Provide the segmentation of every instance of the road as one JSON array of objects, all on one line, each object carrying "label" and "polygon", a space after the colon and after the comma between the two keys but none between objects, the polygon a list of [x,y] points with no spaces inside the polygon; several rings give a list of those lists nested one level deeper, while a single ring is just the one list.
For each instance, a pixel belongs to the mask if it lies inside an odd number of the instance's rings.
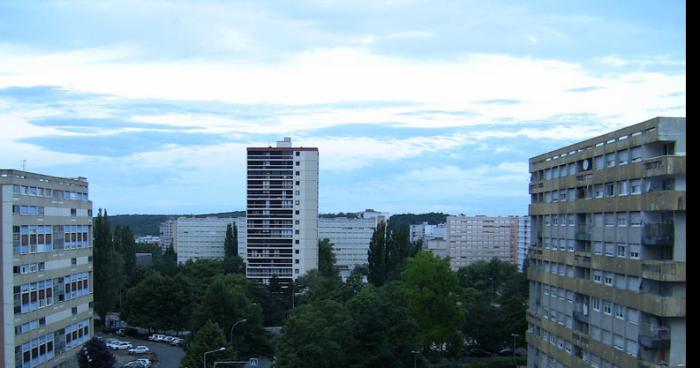
[{"label": "road", "polygon": [[[181,347],[175,347],[162,343],[154,342],[135,338],[112,335],[99,334],[97,335],[106,339],[117,339],[121,341],[126,341],[130,343],[135,347],[141,345],[146,346],[158,356],[159,362],[152,367],[157,368],[179,368],[181,360],[184,358],[185,353]],[[139,355],[129,355],[126,350],[111,350],[117,360],[116,367],[120,367],[126,363],[139,358]]]}]

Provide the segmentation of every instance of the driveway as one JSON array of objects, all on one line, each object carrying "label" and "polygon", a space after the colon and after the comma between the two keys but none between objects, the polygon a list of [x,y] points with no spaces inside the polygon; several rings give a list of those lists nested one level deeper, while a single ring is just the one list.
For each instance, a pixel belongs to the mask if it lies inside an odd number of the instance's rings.
[{"label": "driveway", "polygon": [[[147,346],[151,351],[157,355],[159,361],[151,367],[166,368],[179,368],[181,360],[183,359],[185,354],[183,349],[180,347],[175,347],[162,343],[154,342],[137,338],[125,337],[113,335],[98,334],[96,335],[102,337],[105,339],[117,339],[121,341],[126,341],[130,343],[135,347],[140,345]],[[140,355],[131,355],[125,350],[111,350],[117,360],[115,367],[121,367],[126,363],[134,360],[140,357]]]}]

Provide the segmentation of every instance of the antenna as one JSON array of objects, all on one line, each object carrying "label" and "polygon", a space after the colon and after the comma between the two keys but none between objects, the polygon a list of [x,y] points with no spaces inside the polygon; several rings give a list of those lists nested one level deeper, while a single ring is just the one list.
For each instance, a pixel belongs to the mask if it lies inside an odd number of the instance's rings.
[{"label": "antenna", "polygon": [[25,158],[22,162],[22,171],[27,171],[25,170],[26,164],[26,160]]}]

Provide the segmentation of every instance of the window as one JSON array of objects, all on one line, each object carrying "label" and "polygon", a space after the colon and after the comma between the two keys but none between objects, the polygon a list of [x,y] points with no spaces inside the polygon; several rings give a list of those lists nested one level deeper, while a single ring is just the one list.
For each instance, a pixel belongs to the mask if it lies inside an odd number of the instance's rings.
[{"label": "window", "polygon": [[605,186],[605,192],[606,196],[614,196],[615,194],[615,187],[614,183],[606,183]]},{"label": "window", "polygon": [[630,150],[631,163],[632,162],[640,162],[642,159],[642,155],[641,146],[636,146],[638,147],[632,147]]},{"label": "window", "polygon": [[612,315],[612,307],[611,303],[604,301],[602,303],[602,309],[604,314],[608,315]]},{"label": "window", "polygon": [[639,315],[640,317],[639,311],[633,308],[627,308],[627,318],[628,322],[632,324],[637,325],[639,324]]},{"label": "window", "polygon": [[301,175],[300,174],[300,171],[296,171],[295,174],[297,176]]},{"label": "window", "polygon": [[615,244],[610,242],[606,242],[605,245],[605,255],[611,257],[615,256],[616,249]]},{"label": "window", "polygon": [[638,353],[638,346],[635,340],[627,339],[626,342],[626,353],[634,357],[637,357]]},{"label": "window", "polygon": [[624,350],[624,338],[620,335],[614,334],[613,341],[613,345],[616,349],[620,350]]},{"label": "window", "polygon": [[598,170],[605,168],[605,161],[604,156],[601,155],[594,158],[595,162],[595,169]]},{"label": "window", "polygon": [[300,181],[295,181],[295,185],[300,185]]},{"label": "window", "polygon": [[606,272],[605,274],[604,272],[604,284],[608,286],[612,286],[613,285],[614,277],[612,273],[610,273]]},{"label": "window", "polygon": [[627,150],[621,150],[623,151],[618,151],[618,165],[624,165],[628,163],[629,155],[629,151]]},{"label": "window", "polygon": [[628,276],[627,279],[627,289],[631,291],[639,292],[640,290],[640,278],[632,276]]},{"label": "window", "polygon": [[616,222],[616,218],[614,213],[606,213],[605,216],[605,225],[609,227],[611,226],[615,226]]},{"label": "window", "polygon": [[623,244],[618,243],[617,246],[617,257],[622,257],[622,258],[626,257],[626,246]]},{"label": "window", "polygon": [[631,244],[629,245],[630,249],[629,254],[629,258],[634,259],[640,259],[641,244]]},{"label": "window", "polygon": [[614,167],[616,163],[616,154],[614,153],[610,153],[606,155],[606,163],[607,167]]},{"label": "window", "polygon": [[626,181],[621,181],[617,182],[617,190],[618,196],[623,196],[628,194],[628,182]]},{"label": "window", "polygon": [[617,216],[617,226],[622,227],[626,227],[627,225],[627,214],[625,213],[618,213]]},{"label": "window", "polygon": [[621,305],[615,304],[614,308],[615,312],[615,317],[619,319],[624,320],[625,314],[625,307]]},{"label": "window", "polygon": [[603,243],[601,242],[594,242],[593,245],[593,253],[596,255],[602,255],[603,253]]},{"label": "window", "polygon": [[604,188],[602,184],[598,184],[594,186],[595,199],[596,198],[602,198],[604,195]]},{"label": "window", "polygon": [[593,310],[598,311],[602,310],[601,309],[601,301],[599,298],[595,298],[595,297],[591,299],[592,301],[592,306]]},{"label": "window", "polygon": [[596,283],[602,283],[602,271],[593,271],[593,281]]},{"label": "window", "polygon": [[641,194],[641,179],[633,179],[635,180],[631,180],[631,185],[630,183],[631,189],[631,194]]},{"label": "window", "polygon": [[73,208],[71,208],[71,216],[73,217],[77,216],[77,209]]},{"label": "window", "polygon": [[299,151],[295,151],[295,156],[300,156],[300,152]]},{"label": "window", "polygon": [[300,162],[298,161],[296,161],[295,164],[295,166],[300,166]]}]

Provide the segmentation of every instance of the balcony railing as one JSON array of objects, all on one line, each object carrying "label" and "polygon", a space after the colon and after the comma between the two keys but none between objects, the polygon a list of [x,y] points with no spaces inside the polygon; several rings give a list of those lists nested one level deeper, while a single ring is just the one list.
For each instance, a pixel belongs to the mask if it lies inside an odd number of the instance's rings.
[{"label": "balcony railing", "polygon": [[646,326],[640,333],[639,340],[640,344],[645,347],[651,349],[668,349],[670,346],[670,333],[668,328],[664,326],[660,326],[656,327]]},{"label": "balcony railing", "polygon": [[646,245],[655,246],[672,245],[674,240],[674,223],[653,223],[651,224],[644,224],[642,228],[642,244]]}]

